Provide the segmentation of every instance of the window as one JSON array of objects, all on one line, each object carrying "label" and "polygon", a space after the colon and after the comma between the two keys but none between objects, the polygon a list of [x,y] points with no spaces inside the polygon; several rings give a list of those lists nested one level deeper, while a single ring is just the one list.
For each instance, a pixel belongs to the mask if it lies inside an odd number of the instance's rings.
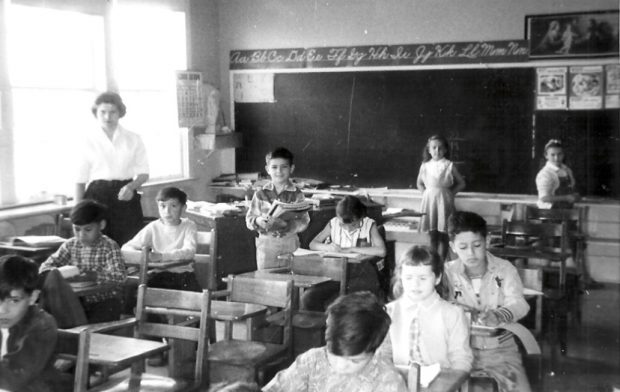
[{"label": "window", "polygon": [[[13,98],[12,111],[13,121],[12,142],[7,147],[13,151],[13,175],[0,177],[4,198],[0,203],[9,204],[49,200],[56,193],[72,195],[74,188],[74,161],[77,136],[85,129],[95,126],[90,107],[97,93],[107,90],[106,86],[117,86],[127,106],[127,114],[121,121],[124,127],[140,134],[144,140],[149,158],[151,180],[176,179],[186,176],[187,146],[187,131],[177,128],[176,108],[175,70],[186,69],[186,38],[185,13],[152,6],[116,6],[111,15],[111,37],[105,37],[104,18],[101,12],[85,13],[17,5],[11,5],[7,26],[7,45],[8,73]],[[106,76],[106,63],[113,64],[110,74]],[[105,48],[108,42],[112,43],[110,49]]]}]

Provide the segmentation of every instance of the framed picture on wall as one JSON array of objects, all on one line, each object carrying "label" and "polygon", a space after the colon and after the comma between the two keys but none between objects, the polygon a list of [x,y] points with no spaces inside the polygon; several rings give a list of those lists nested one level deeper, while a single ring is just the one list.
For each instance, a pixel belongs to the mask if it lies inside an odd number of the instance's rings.
[{"label": "framed picture on wall", "polygon": [[530,41],[530,59],[543,58],[578,58],[612,56],[619,56],[619,14],[618,10],[536,15],[525,15],[525,38]]}]

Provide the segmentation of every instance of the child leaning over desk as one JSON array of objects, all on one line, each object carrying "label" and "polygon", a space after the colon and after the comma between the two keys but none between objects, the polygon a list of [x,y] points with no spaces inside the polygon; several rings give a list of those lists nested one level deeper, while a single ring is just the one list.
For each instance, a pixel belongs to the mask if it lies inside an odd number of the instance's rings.
[{"label": "child leaning over desk", "polygon": [[405,367],[415,362],[421,365],[432,365],[439,362],[441,369],[453,369],[467,374],[471,369],[473,357],[469,342],[469,323],[462,308],[449,303],[440,297],[435,287],[441,282],[443,264],[435,251],[425,246],[414,246],[405,252],[399,261],[395,271],[393,287],[395,300],[387,305],[387,311],[392,320],[389,332],[379,350],[380,355],[384,356],[398,366]]},{"label": "child leaning over desk", "polygon": [[[449,299],[471,312],[473,322],[487,326],[496,327],[517,321],[528,313],[529,307],[523,296],[523,286],[517,270],[510,262],[494,256],[486,250],[486,242],[487,228],[485,220],[480,216],[471,212],[458,211],[451,216],[448,223],[448,229],[451,240],[450,245],[459,258],[446,263],[445,271],[449,288]],[[480,336],[473,333],[470,341],[474,356],[473,369],[475,373],[491,376],[498,382],[500,392],[527,392],[531,390],[514,337],[510,332],[505,331],[498,336]]]},{"label": "child leaning over desk", "polygon": [[269,268],[279,267],[287,261],[278,261],[278,255],[292,254],[299,246],[298,233],[306,229],[310,220],[307,212],[301,213],[298,219],[291,222],[286,222],[277,218],[270,217],[268,213],[275,200],[286,203],[296,203],[304,200],[304,193],[294,185],[290,178],[295,168],[293,161],[293,154],[285,148],[279,147],[266,155],[266,164],[265,168],[270,177],[271,181],[265,185],[253,195],[250,207],[246,216],[246,225],[251,230],[255,230],[259,233],[256,242],[256,261],[258,270]]},{"label": "child leaning over desk", "polygon": [[[80,202],[73,208],[70,214],[70,219],[73,225],[74,237],[68,240],[40,266],[39,272],[43,279],[51,270],[65,266],[76,266],[83,278],[95,280],[97,284],[112,283],[110,290],[85,296],[80,298],[87,320],[91,323],[119,320],[122,309],[122,285],[127,278],[126,269],[118,244],[101,232],[106,227],[106,207],[96,201],[87,199]],[[44,286],[45,295],[54,295],[54,289]]]},{"label": "child leaning over desk", "polygon": [[279,372],[263,390],[265,392],[345,392],[351,391],[364,392],[407,392],[405,381],[391,363],[375,354],[390,327],[390,319],[383,306],[374,295],[368,292],[357,292],[340,297],[327,308],[326,347],[313,348],[298,356],[293,364],[288,368]]},{"label": "child leaning over desk", "polygon": [[[320,233],[316,235],[309,245],[310,249],[314,250],[339,253],[344,252],[356,253],[361,255],[374,256],[373,260],[362,260],[356,263],[349,263],[347,292],[367,290],[380,297],[385,296],[380,287],[379,271],[383,269],[383,258],[386,253],[386,247],[374,220],[366,216],[366,207],[359,198],[352,196],[346,196],[336,206],[336,217],[332,218]],[[336,282],[326,282],[325,284],[305,290],[302,300],[302,307],[308,310],[323,311],[329,303],[335,299],[338,295],[340,284]]]},{"label": "child leaning over desk", "polygon": [[46,392],[51,390],[49,376],[53,375],[53,355],[57,338],[57,326],[53,317],[35,305],[39,292],[36,288],[38,283],[38,267],[33,261],[17,255],[0,256],[0,390],[27,392]]}]

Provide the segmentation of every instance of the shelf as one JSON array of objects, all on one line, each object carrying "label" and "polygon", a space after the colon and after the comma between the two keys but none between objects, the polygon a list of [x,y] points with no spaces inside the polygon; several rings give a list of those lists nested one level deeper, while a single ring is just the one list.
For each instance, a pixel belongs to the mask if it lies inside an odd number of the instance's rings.
[{"label": "shelf", "polygon": [[233,132],[228,134],[205,134],[197,135],[197,139],[199,140],[202,149],[207,150],[216,150],[232,148],[237,148],[242,146],[242,136],[240,132]]}]

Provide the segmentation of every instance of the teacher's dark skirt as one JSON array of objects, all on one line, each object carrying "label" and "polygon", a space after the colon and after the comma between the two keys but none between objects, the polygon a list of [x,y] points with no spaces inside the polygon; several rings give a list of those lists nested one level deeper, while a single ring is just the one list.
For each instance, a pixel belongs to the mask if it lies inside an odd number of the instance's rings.
[{"label": "teacher's dark skirt", "polygon": [[89,183],[85,193],[84,198],[92,199],[102,203],[108,207],[107,216],[107,224],[104,233],[109,237],[116,241],[120,246],[132,239],[143,226],[143,214],[140,201],[141,197],[135,190],[132,200],[124,201],[118,200],[118,194],[120,190],[124,185],[128,184],[132,180],[96,180]]}]

